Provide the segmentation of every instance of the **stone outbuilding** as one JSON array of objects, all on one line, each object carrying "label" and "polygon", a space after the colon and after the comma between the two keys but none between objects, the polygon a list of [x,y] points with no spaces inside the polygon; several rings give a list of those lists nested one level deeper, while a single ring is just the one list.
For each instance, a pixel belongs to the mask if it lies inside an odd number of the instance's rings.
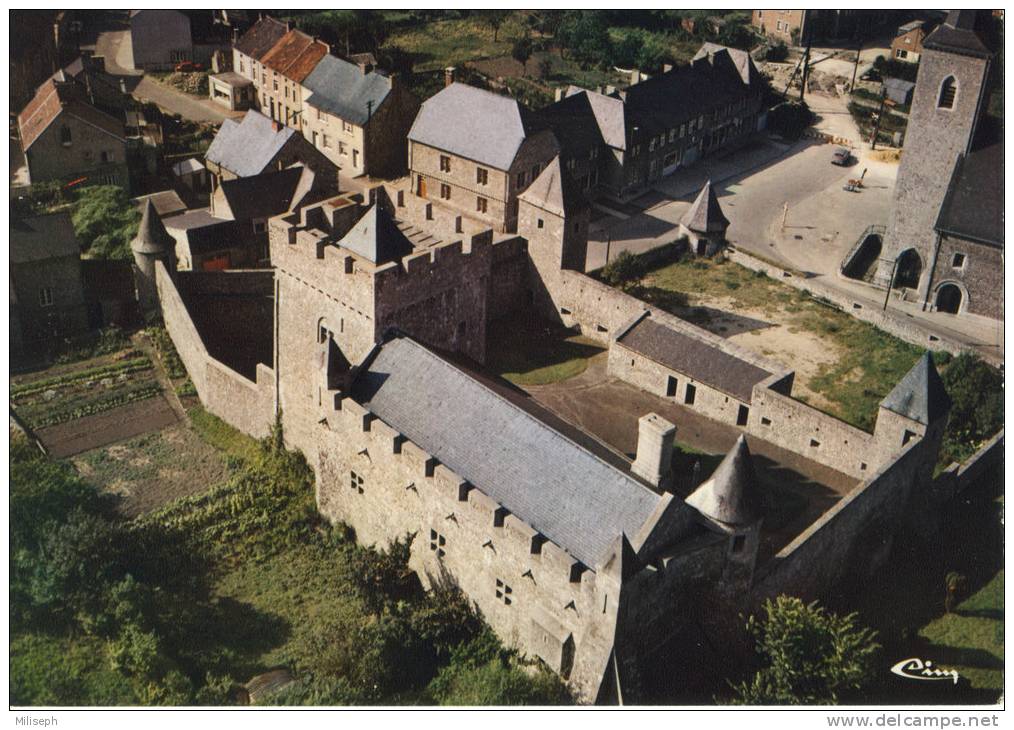
[{"label": "stone outbuilding", "polygon": [[148,199],[142,217],[138,232],[131,242],[131,249],[133,253],[135,281],[138,302],[143,312],[156,311],[159,305],[155,279],[155,261],[162,261],[169,273],[175,272],[175,241],[167,231],[152,201]]},{"label": "stone outbuilding", "polygon": [[691,249],[699,256],[712,256],[723,246],[729,222],[722,211],[711,183],[709,179],[690,208],[680,220],[680,233],[688,238]]}]

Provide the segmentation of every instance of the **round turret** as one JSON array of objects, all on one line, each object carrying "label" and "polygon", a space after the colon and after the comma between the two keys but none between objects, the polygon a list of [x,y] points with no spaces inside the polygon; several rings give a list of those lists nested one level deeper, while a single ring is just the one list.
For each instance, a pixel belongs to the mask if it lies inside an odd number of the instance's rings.
[{"label": "round turret", "polygon": [[138,232],[131,242],[134,261],[135,285],[140,306],[145,313],[158,308],[158,297],[156,283],[156,261],[161,261],[169,274],[175,273],[175,241],[168,233],[150,199],[146,203]]}]

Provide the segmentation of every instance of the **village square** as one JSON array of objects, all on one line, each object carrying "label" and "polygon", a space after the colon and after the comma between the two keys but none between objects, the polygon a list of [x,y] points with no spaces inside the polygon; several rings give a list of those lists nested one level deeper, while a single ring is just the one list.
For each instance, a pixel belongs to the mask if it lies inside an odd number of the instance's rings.
[{"label": "village square", "polygon": [[[1003,194],[1002,11],[147,11],[27,11],[11,14],[25,38],[11,45],[11,705],[672,705],[995,704],[1003,694]],[[912,655],[949,669],[955,686],[910,681],[898,668]],[[779,641],[810,642],[787,664]],[[799,637],[776,637],[783,624],[802,626]]]}]

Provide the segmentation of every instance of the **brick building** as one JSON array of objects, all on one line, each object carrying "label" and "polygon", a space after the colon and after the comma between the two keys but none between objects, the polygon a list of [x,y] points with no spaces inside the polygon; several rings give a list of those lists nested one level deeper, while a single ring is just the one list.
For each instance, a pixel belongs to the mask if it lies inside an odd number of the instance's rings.
[{"label": "brick building", "polygon": [[924,308],[1002,318],[1002,290],[997,265],[1002,259],[1002,185],[999,181],[1002,158],[996,158],[997,149],[979,150],[987,137],[982,122],[985,113],[987,87],[996,52],[988,12],[950,11],[945,22],[925,39],[905,142],[905,149],[897,180],[893,206],[875,282],[878,286],[910,290]]}]

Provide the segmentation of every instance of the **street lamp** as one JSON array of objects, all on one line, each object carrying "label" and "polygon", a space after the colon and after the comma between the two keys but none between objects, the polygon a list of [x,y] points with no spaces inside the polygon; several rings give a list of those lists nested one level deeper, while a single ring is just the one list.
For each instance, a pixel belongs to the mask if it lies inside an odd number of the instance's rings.
[{"label": "street lamp", "polygon": [[[885,296],[885,299],[883,307],[883,311],[886,311],[891,290],[892,290],[900,257],[893,260],[893,262],[891,275]],[[878,259],[880,262],[888,259]]]}]

